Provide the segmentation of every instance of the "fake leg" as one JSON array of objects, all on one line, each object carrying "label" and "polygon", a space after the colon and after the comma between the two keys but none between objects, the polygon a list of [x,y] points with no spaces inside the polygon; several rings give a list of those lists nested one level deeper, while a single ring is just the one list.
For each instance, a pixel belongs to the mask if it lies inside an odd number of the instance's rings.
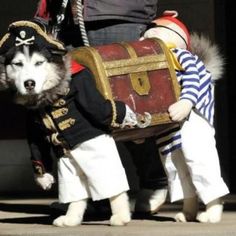
[{"label": "fake leg", "polygon": [[61,227],[70,226],[76,226],[81,224],[85,210],[86,210],[87,203],[87,199],[84,199],[82,200],[70,203],[66,215],[61,216],[57,218],[53,221],[53,225]]},{"label": "fake leg", "polygon": [[196,217],[198,209],[198,199],[195,192],[195,188],[192,183],[191,177],[187,166],[181,149],[177,149],[170,154],[166,157],[162,156],[163,165],[165,166],[168,177],[170,190],[170,194],[171,202],[183,199],[183,208],[182,212],[177,213],[175,217],[176,221],[183,222],[192,221],[196,220]]},{"label": "fake leg", "polygon": [[128,196],[126,192],[124,192],[120,194],[110,198],[110,203],[111,207],[112,215],[110,219],[110,224],[113,226],[122,226],[127,224],[131,219],[130,212],[129,201]]},{"label": "fake leg", "polygon": [[188,121],[185,122],[181,130],[183,153],[194,185],[196,189],[197,193],[199,197],[203,202],[206,206],[206,211],[198,216],[198,220],[202,222],[216,222],[220,221],[223,209],[223,207],[220,202],[220,198],[228,193],[228,189],[221,176],[219,160],[214,136],[215,134],[214,128],[209,125],[208,122],[198,115],[196,113],[192,112]]},{"label": "fake leg", "polygon": [[183,202],[183,207],[182,212],[177,213],[175,217],[175,220],[179,222],[184,222],[195,221],[196,219],[199,204],[198,203],[198,199],[196,195],[195,197],[189,198],[184,199]]}]

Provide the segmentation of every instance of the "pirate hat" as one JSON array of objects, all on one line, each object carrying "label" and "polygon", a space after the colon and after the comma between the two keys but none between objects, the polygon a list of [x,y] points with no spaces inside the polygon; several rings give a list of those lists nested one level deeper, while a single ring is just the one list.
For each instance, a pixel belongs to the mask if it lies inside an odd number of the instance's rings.
[{"label": "pirate hat", "polygon": [[65,47],[64,47],[63,43],[60,42],[52,38],[46,33],[46,29],[41,27],[37,24],[31,21],[16,21],[9,25],[8,30],[8,31],[3,37],[0,41],[0,54],[4,54],[5,53],[10,49],[14,47],[18,47],[24,45],[35,45],[40,49],[45,48],[49,49],[52,53],[65,53],[66,51]]}]

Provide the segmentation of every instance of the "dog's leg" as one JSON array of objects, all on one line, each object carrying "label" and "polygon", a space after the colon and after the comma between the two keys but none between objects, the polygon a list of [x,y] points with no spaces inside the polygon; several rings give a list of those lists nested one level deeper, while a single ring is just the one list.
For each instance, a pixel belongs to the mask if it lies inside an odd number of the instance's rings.
[{"label": "dog's leg", "polygon": [[198,210],[198,206],[199,206],[198,202],[198,198],[196,197],[191,197],[193,198],[184,199],[183,204],[183,208],[182,212],[177,213],[175,217],[175,219],[177,222],[181,222],[196,221],[196,218]]},{"label": "dog's leg", "polygon": [[158,189],[154,190],[148,189],[142,189],[138,194],[137,201],[136,199],[135,210],[137,212],[149,212],[152,214],[153,214],[157,213],[164,203],[165,203],[168,191],[166,188],[162,188],[164,189]]},{"label": "dog's leg", "polygon": [[57,218],[53,221],[53,225],[61,227],[68,226],[76,226],[81,224],[85,210],[86,210],[87,203],[87,199],[83,199],[83,200],[78,201],[70,203],[70,204],[66,213],[66,215],[63,215]]},{"label": "dog's leg", "polygon": [[112,215],[110,219],[110,225],[117,226],[121,226],[125,225],[131,220],[129,202],[128,196],[126,192],[124,192],[120,194],[113,197],[109,199],[111,207]]},{"label": "dog's leg", "polygon": [[212,201],[206,205],[206,211],[198,214],[197,219],[199,222],[206,223],[217,223],[221,221],[221,219],[223,211],[223,204],[220,198],[217,199]]}]

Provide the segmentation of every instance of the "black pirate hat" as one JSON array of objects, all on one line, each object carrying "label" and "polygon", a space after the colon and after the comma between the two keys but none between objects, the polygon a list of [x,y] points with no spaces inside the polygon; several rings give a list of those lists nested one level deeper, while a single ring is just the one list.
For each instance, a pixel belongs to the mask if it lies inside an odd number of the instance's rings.
[{"label": "black pirate hat", "polygon": [[8,31],[3,37],[0,41],[0,55],[5,53],[10,49],[13,47],[17,47],[23,45],[37,45],[38,48],[45,48],[49,49],[52,53],[62,53],[62,54],[66,52],[64,45],[60,42],[52,38],[46,33],[46,29],[41,27],[37,24],[31,21],[16,21],[9,25],[8,30]]}]

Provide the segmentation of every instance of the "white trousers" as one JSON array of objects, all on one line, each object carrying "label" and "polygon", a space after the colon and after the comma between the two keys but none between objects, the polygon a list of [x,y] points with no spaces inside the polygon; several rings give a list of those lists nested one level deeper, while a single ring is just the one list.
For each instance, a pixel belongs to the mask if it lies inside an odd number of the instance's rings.
[{"label": "white trousers", "polygon": [[114,141],[112,137],[108,135],[102,135],[77,145],[71,152],[69,156],[62,157],[58,161],[58,174],[59,196],[59,202],[65,203],[85,199],[90,197],[94,200],[99,200],[112,197],[130,189],[129,187],[125,171],[123,167]]},{"label": "white trousers", "polygon": [[170,190],[170,194],[171,202],[192,197],[197,195],[204,204],[206,204],[213,200],[223,196],[229,193],[229,190],[221,176],[221,173],[219,159],[216,147],[215,136],[215,130],[206,120],[194,112],[192,111],[190,115],[189,120],[185,121],[181,129],[182,149],[175,150],[167,156],[161,156],[162,161],[167,172]]}]

